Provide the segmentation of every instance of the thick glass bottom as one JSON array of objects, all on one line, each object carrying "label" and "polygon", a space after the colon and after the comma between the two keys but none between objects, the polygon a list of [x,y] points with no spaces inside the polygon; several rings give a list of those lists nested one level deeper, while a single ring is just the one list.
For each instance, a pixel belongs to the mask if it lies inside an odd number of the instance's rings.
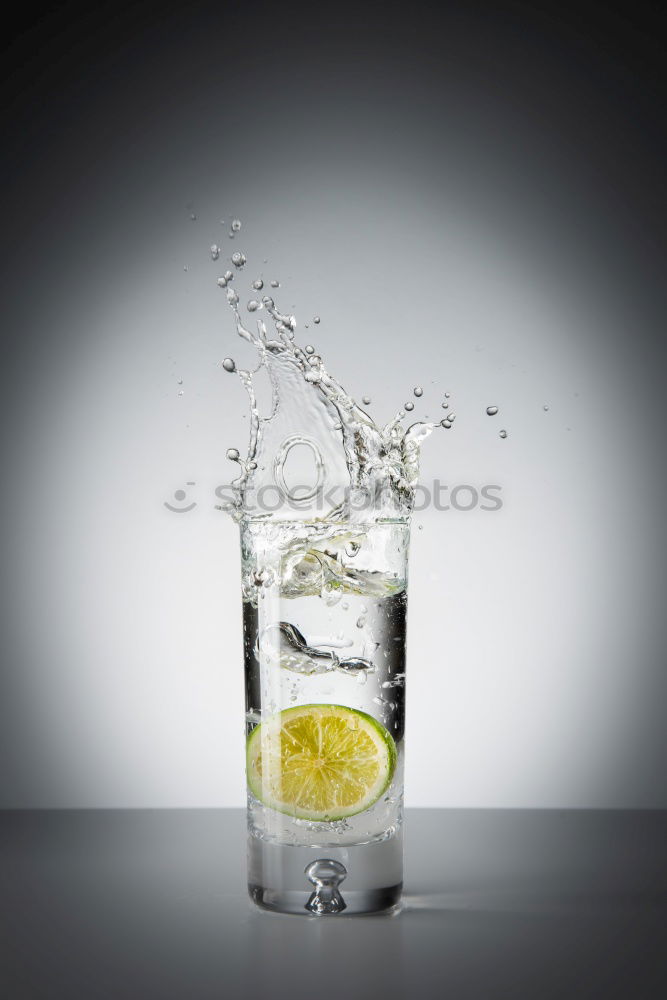
[{"label": "thick glass bottom", "polygon": [[253,836],[248,837],[248,884],[250,896],[257,905],[276,912],[306,915],[347,915],[381,913],[396,909],[400,901],[402,888],[402,830],[385,841],[359,845],[319,847],[300,847],[263,841]]}]

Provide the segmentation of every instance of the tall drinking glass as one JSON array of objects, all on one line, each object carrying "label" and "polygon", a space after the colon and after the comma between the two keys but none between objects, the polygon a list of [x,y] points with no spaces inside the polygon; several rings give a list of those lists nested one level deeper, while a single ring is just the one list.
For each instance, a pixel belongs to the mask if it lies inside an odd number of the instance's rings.
[{"label": "tall drinking glass", "polygon": [[367,524],[325,521],[278,521],[247,518],[241,521],[248,803],[248,877],[250,897],[259,905],[277,911],[306,914],[365,913],[391,909],[399,903],[402,884],[402,833],[408,520],[382,520]]}]

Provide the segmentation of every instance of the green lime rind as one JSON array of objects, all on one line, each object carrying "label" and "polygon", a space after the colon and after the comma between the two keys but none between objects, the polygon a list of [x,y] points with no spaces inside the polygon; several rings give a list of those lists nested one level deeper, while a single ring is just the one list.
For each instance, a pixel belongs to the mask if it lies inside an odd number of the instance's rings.
[{"label": "green lime rind", "polygon": [[[364,812],[377,802],[390,786],[395,772],[398,754],[394,739],[385,727],[371,715],[361,710],[342,705],[326,703],[314,703],[305,705],[293,706],[267,718],[253,729],[247,738],[246,749],[246,771],[249,790],[256,799],[275,811],[295,818],[309,820],[313,822],[336,822]],[[379,737],[387,755],[382,783],[377,783],[372,792],[358,805],[348,807],[336,812],[316,812],[300,808],[290,804],[266,798],[263,794],[261,776],[257,775],[254,763],[261,751],[261,736],[265,726],[274,726],[279,731],[283,722],[295,716],[308,714],[309,710],[323,710],[327,710],[326,714],[355,716],[364,725]]]}]

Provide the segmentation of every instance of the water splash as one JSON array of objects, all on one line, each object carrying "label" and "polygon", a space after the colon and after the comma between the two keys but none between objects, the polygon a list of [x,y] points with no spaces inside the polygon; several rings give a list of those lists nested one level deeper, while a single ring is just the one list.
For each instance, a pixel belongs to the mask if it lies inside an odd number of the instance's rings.
[{"label": "water splash", "polygon": [[[256,366],[251,369],[239,369],[230,357],[222,362],[226,372],[236,371],[250,399],[250,434],[247,456],[243,461],[235,448],[226,454],[239,465],[240,473],[232,484],[234,499],[228,507],[235,518],[250,517],[279,520],[293,519],[359,523],[406,517],[411,513],[418,476],[420,446],[439,423],[418,421],[406,428],[401,421],[414,405],[410,403],[383,427],[377,424],[329,373],[312,345],[300,346],[295,339],[296,317],[280,311],[271,295],[246,303],[249,311],[263,314],[255,318],[256,330],[250,328],[240,314],[238,294],[231,285],[232,275],[226,272],[227,301],[234,315],[238,335],[256,349]],[[260,413],[257,394],[257,380],[268,375],[272,398],[267,413]],[[246,264],[245,255],[236,251],[231,261],[238,270]],[[420,397],[424,390],[416,385],[414,395]],[[265,501],[272,490],[270,509]],[[371,397],[363,397],[362,403],[367,406]]]}]

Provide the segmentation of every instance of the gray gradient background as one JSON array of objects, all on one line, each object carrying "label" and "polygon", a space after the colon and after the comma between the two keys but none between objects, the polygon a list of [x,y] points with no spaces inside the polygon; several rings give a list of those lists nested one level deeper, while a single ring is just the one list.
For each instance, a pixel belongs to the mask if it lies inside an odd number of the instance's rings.
[{"label": "gray gradient background", "polygon": [[[246,3],[238,7],[100,6],[85,16],[69,6],[17,36],[6,54],[2,300],[4,305],[2,427],[4,569],[0,721],[3,806],[235,806],[243,802],[241,634],[236,527],[214,508],[213,488],[228,476],[223,451],[247,437],[243,390],[218,367],[224,354],[243,359],[207,251],[213,241],[248,254],[247,285],[257,273],[282,280],[279,304],[293,307],[302,324],[318,312],[323,323],[309,335],[351,393],[373,397],[372,413],[386,419],[418,382],[426,386],[420,413],[437,413],[442,392],[450,390],[457,424],[424,448],[423,481],[503,485],[503,510],[419,514],[411,556],[407,776],[408,804],[416,806],[665,807],[664,420],[664,141],[661,118],[665,93],[658,17],[603,4],[573,14],[547,4],[336,5],[334,9]],[[177,516],[162,506],[188,481],[196,510]],[[243,234],[233,243],[218,220],[243,219]],[[502,408],[494,420],[483,415],[489,402]]]}]

